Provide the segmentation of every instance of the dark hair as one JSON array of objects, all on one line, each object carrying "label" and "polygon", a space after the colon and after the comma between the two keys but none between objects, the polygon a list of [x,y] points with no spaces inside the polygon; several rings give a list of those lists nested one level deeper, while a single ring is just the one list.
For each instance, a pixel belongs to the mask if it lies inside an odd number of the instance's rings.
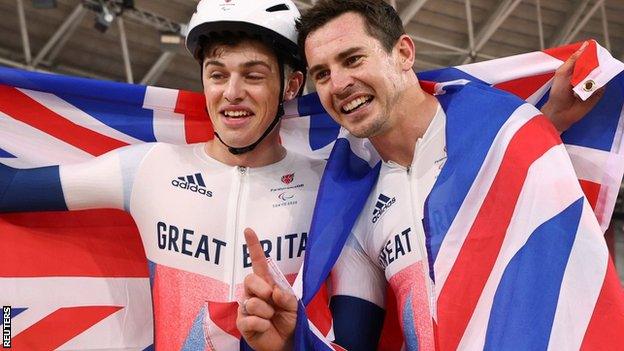
[{"label": "dark hair", "polygon": [[390,52],[398,40],[405,32],[400,18],[392,6],[381,0],[319,0],[303,14],[296,24],[298,32],[298,44],[304,58],[305,41],[310,33],[320,28],[333,19],[349,12],[357,13],[363,17],[368,34],[377,39],[388,52]]},{"label": "dark hair", "polygon": [[198,43],[196,51],[194,54],[195,59],[201,64],[206,56],[210,57],[219,55],[218,51],[220,46],[233,47],[240,45],[243,41],[256,41],[266,45],[268,45],[258,36],[253,37],[243,32],[239,33],[225,32],[216,33],[214,32],[209,35],[203,35],[198,39]]},{"label": "dark hair", "polygon": [[290,56],[283,53],[284,51],[279,48],[275,45],[267,42],[261,35],[251,35],[244,32],[237,32],[237,33],[226,31],[227,32],[211,33],[209,36],[203,35],[199,38],[197,48],[194,56],[201,66],[203,65],[203,61],[206,56],[211,57],[220,55],[222,51],[223,47],[234,47],[239,45],[245,41],[253,41],[261,43],[267,47],[274,54],[277,59],[287,65],[294,70],[305,72],[305,68],[293,60]]}]

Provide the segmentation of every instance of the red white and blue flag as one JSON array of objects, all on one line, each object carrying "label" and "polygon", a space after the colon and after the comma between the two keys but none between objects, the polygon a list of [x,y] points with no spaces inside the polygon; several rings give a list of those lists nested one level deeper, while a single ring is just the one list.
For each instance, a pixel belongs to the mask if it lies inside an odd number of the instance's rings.
[{"label": "red white and blue flag", "polygon": [[[43,349],[116,349],[143,350],[153,347],[152,314],[149,273],[139,236],[132,220],[125,213],[111,210],[92,210],[73,212],[4,214],[0,216],[0,238],[3,262],[0,266],[0,303],[12,307],[13,348],[20,350]],[[83,79],[0,68],[0,163],[17,169],[82,162],[124,145],[146,142],[194,143],[209,140],[213,135],[202,94],[166,89]],[[603,102],[588,116],[562,136],[584,190],[604,230],[611,215],[624,168],[621,152],[622,76],[615,77],[622,68],[603,49],[592,44],[580,60],[575,75],[576,91],[584,98],[589,92],[583,90],[584,83],[591,78],[597,87],[608,84]],[[339,171],[346,162],[356,167],[343,174],[355,195],[353,205],[333,211],[328,204],[323,210],[329,214],[343,213],[353,223],[375,179],[367,177],[378,156],[366,142],[350,140],[365,147],[351,146],[357,157],[343,147],[353,145],[338,136],[345,134],[323,110],[315,94],[303,97],[286,107],[287,118],[282,125],[281,139],[288,148],[315,157],[326,158],[334,147],[333,155],[328,165],[328,173]],[[490,84],[511,92],[538,105],[544,101],[555,69],[576,49],[577,45],[477,64],[422,73],[422,79],[440,82],[463,79]],[[308,248],[321,265],[306,264],[304,301],[309,301],[324,279],[340,249],[346,228],[324,244],[320,240],[331,233],[317,221],[314,227],[319,239],[310,238]],[[46,207],[49,197],[43,194],[22,200]],[[231,326],[218,317],[214,324],[229,330]]]},{"label": "red white and blue flag", "polygon": [[[555,69],[580,46],[578,45],[419,74],[420,79],[443,83],[422,83],[437,95],[446,113],[446,138],[448,158],[426,202],[424,223],[430,276],[435,285],[432,319],[435,333],[427,333],[417,325],[423,309],[412,309],[410,296],[396,296],[405,343],[382,337],[381,349],[433,350],[527,349],[616,349],[624,343],[619,331],[624,330],[624,296],[602,234],[608,223],[622,178],[621,134],[624,100],[624,66],[591,41],[589,48],[578,61],[573,78],[574,90],[584,100],[601,86],[606,86],[605,97],[586,117],[559,137],[547,120],[533,109],[525,109],[519,100],[486,91],[492,86],[508,91],[540,107],[545,102]],[[304,304],[311,298],[328,275],[378,175],[378,158],[369,144],[345,134],[336,143],[320,188],[305,259],[302,291]],[[333,349],[308,330],[306,319],[300,315],[296,332],[296,349]],[[570,165],[566,152],[570,154],[574,168]],[[347,225],[335,225],[338,218]]]}]

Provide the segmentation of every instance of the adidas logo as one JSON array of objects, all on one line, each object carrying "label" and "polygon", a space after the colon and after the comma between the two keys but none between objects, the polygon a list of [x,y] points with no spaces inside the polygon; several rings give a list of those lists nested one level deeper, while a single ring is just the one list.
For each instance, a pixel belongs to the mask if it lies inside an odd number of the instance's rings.
[{"label": "adidas logo", "polygon": [[199,173],[195,173],[197,174],[178,177],[176,179],[172,180],[171,184],[176,187],[194,192],[208,197],[212,197],[213,195],[212,191],[206,189],[206,185],[201,174]]},{"label": "adidas logo", "polygon": [[373,213],[372,223],[376,223],[389,207],[396,202],[396,198],[395,197],[391,198],[385,195],[380,193],[374,208]]}]

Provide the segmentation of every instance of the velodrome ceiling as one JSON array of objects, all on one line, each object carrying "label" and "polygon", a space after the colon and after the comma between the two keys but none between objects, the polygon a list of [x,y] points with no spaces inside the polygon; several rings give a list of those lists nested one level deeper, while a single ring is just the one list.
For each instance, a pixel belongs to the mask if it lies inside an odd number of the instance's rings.
[{"label": "velodrome ceiling", "polygon": [[[115,18],[106,32],[102,33],[94,29],[100,3],[111,5],[123,1],[75,0],[57,0],[56,9],[36,9],[31,0],[0,0],[0,64],[9,66],[121,81],[139,82],[174,88],[200,90],[197,65],[181,47],[166,50],[161,46],[160,32],[182,28],[194,10],[197,0],[134,0],[135,9],[127,10]],[[418,61],[415,68],[419,70],[458,64],[527,52],[588,38],[595,38],[618,58],[624,59],[624,0],[388,0],[399,12],[409,33],[418,45]],[[315,0],[295,0],[301,11],[305,10]],[[124,36],[127,49],[124,56]]]}]

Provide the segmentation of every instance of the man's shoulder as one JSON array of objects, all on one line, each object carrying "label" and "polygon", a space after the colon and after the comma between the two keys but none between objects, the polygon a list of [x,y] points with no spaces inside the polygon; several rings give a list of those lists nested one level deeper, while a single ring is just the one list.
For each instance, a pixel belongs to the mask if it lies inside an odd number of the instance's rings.
[{"label": "man's shoulder", "polygon": [[445,93],[437,96],[444,110],[446,117],[447,141],[462,136],[467,136],[471,140],[477,138],[482,140],[492,138],[497,134],[500,129],[516,120],[527,120],[541,114],[538,109],[525,101],[510,93],[489,86],[485,84],[469,82],[469,83],[445,86]]},{"label": "man's shoulder", "polygon": [[159,155],[177,155],[181,156],[194,154],[198,144],[174,144],[162,142],[147,142],[149,143],[135,144],[130,146],[127,150],[143,150],[149,152],[151,157]]},{"label": "man's shoulder", "polygon": [[502,104],[516,106],[526,103],[526,101],[511,93],[489,85],[484,83],[477,82],[457,81],[446,84],[443,89],[444,93],[441,97],[447,97],[452,101],[459,97],[465,97],[466,99],[465,104],[475,106],[480,105],[484,107],[490,106],[494,104]]},{"label": "man's shoulder", "polygon": [[145,169],[152,171],[156,169],[171,168],[179,167],[182,165],[195,165],[201,162],[196,154],[197,144],[182,145],[159,142],[150,142],[130,145],[114,151],[121,162],[124,168]]},{"label": "man's shoulder", "polygon": [[163,152],[171,152],[188,153],[192,153],[194,148],[199,144],[175,144],[163,142],[148,142],[146,143],[133,145],[135,146],[144,145],[147,147],[153,148],[154,151]]},{"label": "man's shoulder", "polygon": [[321,175],[323,172],[327,163],[327,161],[323,159],[314,158],[304,155],[288,150],[289,157],[292,157],[293,161],[296,165],[297,168],[301,169],[305,168],[310,170],[315,173]]}]

